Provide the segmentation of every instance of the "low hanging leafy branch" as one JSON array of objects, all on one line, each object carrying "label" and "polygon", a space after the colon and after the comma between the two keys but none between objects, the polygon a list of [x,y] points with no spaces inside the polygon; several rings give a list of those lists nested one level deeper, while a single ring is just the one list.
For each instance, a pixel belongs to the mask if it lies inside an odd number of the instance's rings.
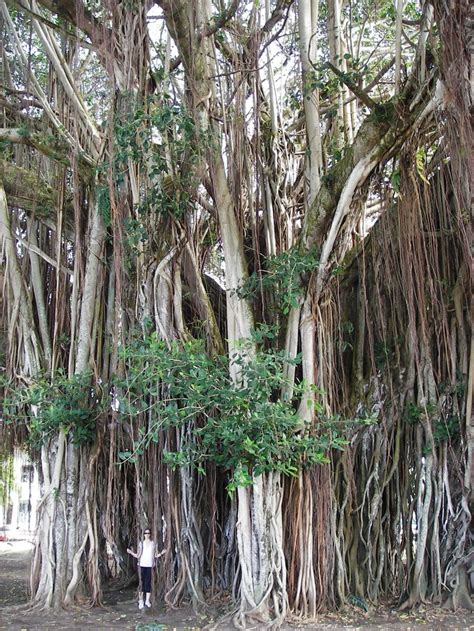
[{"label": "low hanging leafy branch", "polygon": [[[322,408],[315,410],[322,416],[317,431],[311,428],[304,432],[294,430],[298,418],[293,400],[280,400],[278,394],[285,386],[285,363],[299,364],[299,358],[291,359],[281,352],[260,350],[249,362],[244,344],[241,351],[234,354],[231,361],[239,368],[241,380],[239,385],[229,379],[226,357],[209,357],[200,342],[191,342],[183,346],[174,343],[170,348],[153,334],[149,339],[141,340],[122,352],[127,366],[127,379],[116,384],[120,391],[120,411],[126,419],[137,414],[146,414],[150,423],[148,430],[143,432],[132,450],[119,453],[122,460],[131,461],[142,455],[151,441],[160,442],[163,430],[190,425],[193,429],[194,441],[179,452],[164,451],[164,461],[174,467],[192,464],[203,474],[208,461],[230,471],[231,476],[227,489],[234,490],[238,486],[251,484],[252,476],[271,471],[296,476],[301,468],[329,462],[328,456],[331,449],[342,449],[347,443],[345,436],[348,424],[334,419],[323,419]],[[294,398],[301,396],[305,389],[303,384],[294,389]]]},{"label": "low hanging leafy branch", "polygon": [[91,373],[85,372],[69,377],[59,370],[52,379],[48,377],[36,379],[28,388],[21,391],[13,390],[4,400],[4,421],[8,425],[18,422],[19,418],[24,418],[28,433],[28,441],[30,448],[37,449],[46,444],[53,438],[61,427],[71,438],[74,445],[79,445],[92,442],[97,434],[97,422],[104,410],[104,402],[102,398],[102,391],[95,387],[91,386]]}]

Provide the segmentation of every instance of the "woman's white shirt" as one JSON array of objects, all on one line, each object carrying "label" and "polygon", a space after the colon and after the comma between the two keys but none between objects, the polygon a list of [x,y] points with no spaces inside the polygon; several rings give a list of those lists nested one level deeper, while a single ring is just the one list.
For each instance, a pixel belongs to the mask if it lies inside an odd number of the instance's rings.
[{"label": "woman's white shirt", "polygon": [[155,542],[148,540],[144,540],[141,545],[141,549],[138,564],[141,567],[154,567],[155,546]]}]

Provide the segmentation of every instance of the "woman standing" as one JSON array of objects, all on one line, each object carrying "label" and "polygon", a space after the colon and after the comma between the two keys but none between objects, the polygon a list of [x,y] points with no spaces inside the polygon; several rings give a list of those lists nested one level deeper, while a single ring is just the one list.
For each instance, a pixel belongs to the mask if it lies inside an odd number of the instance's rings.
[{"label": "woman standing", "polygon": [[[144,532],[144,540],[139,544],[137,553],[128,547],[126,552],[138,559],[141,587],[139,594],[139,610],[145,607],[151,607],[150,597],[151,595],[151,586],[152,570],[155,558],[158,558],[164,554],[166,550],[163,550],[158,554],[154,541],[151,538],[151,531],[147,527]],[[145,602],[143,599],[143,594],[145,594]]]}]

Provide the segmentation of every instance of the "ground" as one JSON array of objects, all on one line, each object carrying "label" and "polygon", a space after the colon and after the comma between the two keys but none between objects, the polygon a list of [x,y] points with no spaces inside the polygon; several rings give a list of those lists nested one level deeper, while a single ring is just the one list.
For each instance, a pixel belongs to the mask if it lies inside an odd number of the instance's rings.
[{"label": "ground", "polygon": [[[171,611],[154,609],[138,611],[133,590],[127,590],[106,594],[104,608],[78,608],[57,612],[31,611],[26,607],[29,563],[31,555],[31,545],[24,541],[0,542],[0,630],[17,631],[36,631],[84,629],[115,631],[129,630],[134,631],[199,631],[211,622],[210,618],[199,620],[189,607]],[[366,613],[353,608],[336,614],[323,616],[307,622],[292,620],[284,627],[284,631],[323,629],[334,631],[378,630],[415,631],[428,630],[441,631],[474,630],[474,617],[467,611],[453,613],[437,608],[425,608],[413,613],[401,613],[389,608],[377,608]],[[228,627],[219,623],[215,628],[221,631]]]}]

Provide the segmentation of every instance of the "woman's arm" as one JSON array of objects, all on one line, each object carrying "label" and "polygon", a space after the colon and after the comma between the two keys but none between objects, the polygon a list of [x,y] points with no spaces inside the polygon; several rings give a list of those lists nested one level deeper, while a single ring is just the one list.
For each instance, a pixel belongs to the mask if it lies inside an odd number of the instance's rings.
[{"label": "woman's arm", "polygon": [[143,550],[143,545],[141,542],[138,544],[138,548],[136,554],[133,550],[129,548],[127,548],[127,552],[133,556],[138,559],[140,558]]},{"label": "woman's arm", "polygon": [[126,550],[128,554],[132,555],[133,557],[138,558],[138,553],[136,553],[131,549],[127,548],[127,550]]}]

